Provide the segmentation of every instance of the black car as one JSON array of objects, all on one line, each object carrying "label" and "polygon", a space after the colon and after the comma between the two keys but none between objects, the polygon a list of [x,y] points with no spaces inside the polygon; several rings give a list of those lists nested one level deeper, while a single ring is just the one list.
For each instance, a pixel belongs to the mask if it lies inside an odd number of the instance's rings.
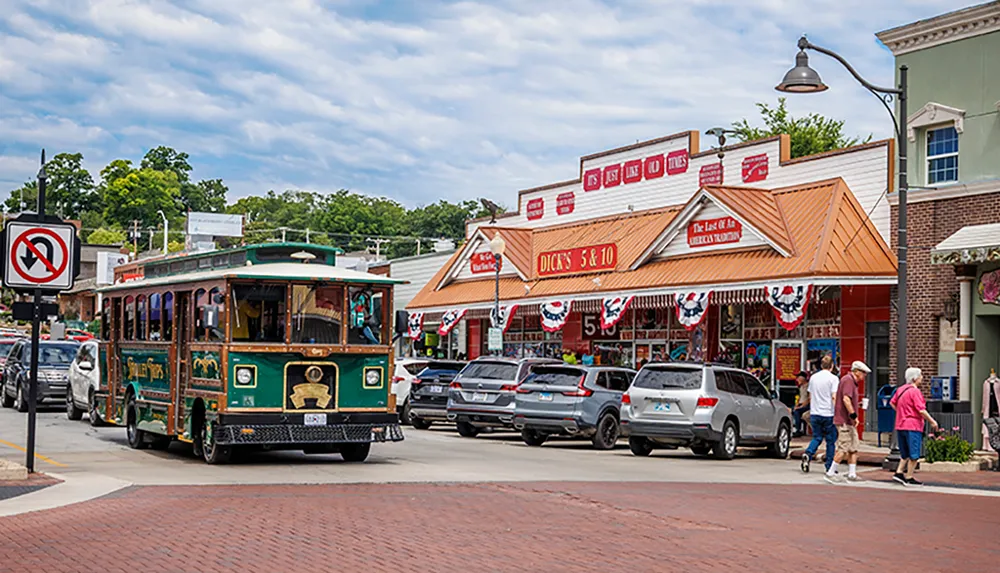
[{"label": "black car", "polygon": [[[38,368],[38,385],[37,404],[41,405],[47,403],[64,407],[67,393],[69,367],[76,355],[80,343],[67,341],[41,341],[39,345]],[[24,412],[28,411],[28,387],[30,371],[31,349],[30,341],[18,340],[12,347],[3,368],[3,380],[0,389],[0,401],[4,407],[16,406],[19,411]]]},{"label": "black car", "polygon": [[453,379],[466,365],[465,361],[432,360],[427,365],[417,376],[411,385],[409,401],[405,410],[404,414],[415,429],[428,429],[434,421],[447,421],[447,406],[449,386]]}]

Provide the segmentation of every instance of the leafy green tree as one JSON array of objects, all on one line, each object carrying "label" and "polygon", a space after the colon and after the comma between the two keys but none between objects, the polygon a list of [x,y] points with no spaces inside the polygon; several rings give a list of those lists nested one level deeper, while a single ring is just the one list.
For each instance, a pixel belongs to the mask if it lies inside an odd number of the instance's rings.
[{"label": "leafy green tree", "polygon": [[168,219],[176,220],[178,216],[178,201],[180,190],[180,185],[174,172],[143,168],[138,170],[133,170],[124,176],[108,182],[102,190],[104,207],[104,217],[109,223],[118,225],[123,228],[129,228],[134,220],[138,221],[141,229],[158,226],[161,222],[158,212],[162,210]]},{"label": "leafy green tree", "polygon": [[178,182],[182,184],[189,182],[189,175],[193,168],[188,161],[189,157],[187,153],[177,151],[172,148],[164,146],[159,146],[149,150],[143,158],[140,164],[140,168],[147,169],[152,169],[160,171],[172,171],[177,177]]},{"label": "leafy green tree", "polygon": [[88,234],[86,241],[89,244],[112,245],[120,245],[125,243],[127,239],[125,231],[117,229],[99,228]]},{"label": "leafy green tree", "polygon": [[[37,180],[32,180],[26,182],[20,187],[11,191],[9,197],[4,201],[4,206],[7,212],[16,213],[24,211],[35,211],[37,206]],[[49,205],[48,197],[47,199],[47,210]]]},{"label": "leafy green tree", "polygon": [[[92,208],[96,198],[94,182],[89,172],[82,166],[83,155],[79,153],[60,153],[51,158],[45,166],[47,176],[46,197],[46,213],[72,219],[79,219],[82,214]],[[37,207],[37,181],[33,180],[25,183],[21,188],[14,190],[5,202],[6,209],[16,213],[22,210],[35,211]]]},{"label": "leafy green tree", "polygon": [[226,196],[228,188],[221,179],[212,179],[208,180],[201,180],[196,183],[182,182],[180,192],[180,200],[182,208],[186,211],[207,212],[223,212],[226,207]]},{"label": "leafy green tree", "polygon": [[741,141],[751,141],[782,134],[789,134],[791,142],[791,157],[795,158],[824,152],[869,142],[872,136],[870,135],[863,139],[857,137],[851,138],[844,135],[843,130],[845,122],[823,117],[821,114],[811,113],[805,117],[795,118],[791,116],[786,108],[786,98],[778,98],[778,107],[772,107],[765,103],[757,103],[765,128],[751,126],[745,118],[733,124],[733,128],[737,133],[737,138]]}]

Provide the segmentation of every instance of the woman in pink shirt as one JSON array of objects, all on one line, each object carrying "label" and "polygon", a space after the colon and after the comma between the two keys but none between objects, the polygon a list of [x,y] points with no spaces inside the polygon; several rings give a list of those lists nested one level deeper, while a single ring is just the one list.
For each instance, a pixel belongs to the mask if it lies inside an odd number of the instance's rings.
[{"label": "woman in pink shirt", "polygon": [[912,367],[905,371],[906,384],[897,390],[890,401],[890,405],[896,410],[895,428],[897,432],[897,442],[900,455],[900,461],[893,479],[905,486],[918,486],[923,484],[914,478],[913,474],[922,451],[923,432],[925,419],[936,432],[938,424],[927,412],[925,399],[918,385],[922,380],[921,369]]}]

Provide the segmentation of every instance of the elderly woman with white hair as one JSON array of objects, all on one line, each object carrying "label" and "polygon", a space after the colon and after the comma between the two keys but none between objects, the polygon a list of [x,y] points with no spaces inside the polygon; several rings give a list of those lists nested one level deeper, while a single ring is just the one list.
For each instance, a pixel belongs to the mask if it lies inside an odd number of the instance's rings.
[{"label": "elderly woman with white hair", "polygon": [[896,390],[890,402],[896,413],[895,428],[897,432],[897,442],[900,455],[900,461],[893,479],[905,486],[919,486],[923,484],[913,477],[913,473],[921,456],[923,439],[924,421],[930,424],[935,432],[938,428],[938,424],[927,412],[925,399],[919,385],[922,380],[921,369],[912,367],[905,370],[906,384]]}]

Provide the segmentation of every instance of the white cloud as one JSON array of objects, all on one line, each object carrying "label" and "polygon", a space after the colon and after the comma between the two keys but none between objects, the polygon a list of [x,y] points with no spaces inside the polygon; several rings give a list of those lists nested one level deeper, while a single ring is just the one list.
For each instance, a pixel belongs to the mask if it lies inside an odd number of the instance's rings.
[{"label": "white cloud", "polygon": [[[367,2],[192,0],[174,2],[110,0],[16,0],[0,19],[0,83],[16,85],[0,103],[0,136],[21,150],[54,139],[66,151],[85,150],[89,163],[124,155],[137,159],[145,148],[163,144],[190,152],[198,177],[225,177],[235,195],[292,187],[330,191],[344,187],[416,203],[489,196],[513,206],[517,189],[575,177],[579,155],[687,129],[701,130],[757,115],[754,102],[777,100],[773,87],[792,62],[797,36],[805,29],[813,40],[840,51],[875,83],[892,84],[892,57],[873,40],[875,31],[956,8],[947,0],[884,3],[855,0],[693,0],[683,3],[652,0],[603,1],[511,0],[495,2],[421,3],[412,15]],[[832,87],[826,94],[788,99],[792,113],[816,112],[847,120],[847,132],[887,137],[892,125],[880,105],[832,60],[814,55],[814,65]],[[11,162],[0,164],[0,181],[24,179],[32,171]]]}]

